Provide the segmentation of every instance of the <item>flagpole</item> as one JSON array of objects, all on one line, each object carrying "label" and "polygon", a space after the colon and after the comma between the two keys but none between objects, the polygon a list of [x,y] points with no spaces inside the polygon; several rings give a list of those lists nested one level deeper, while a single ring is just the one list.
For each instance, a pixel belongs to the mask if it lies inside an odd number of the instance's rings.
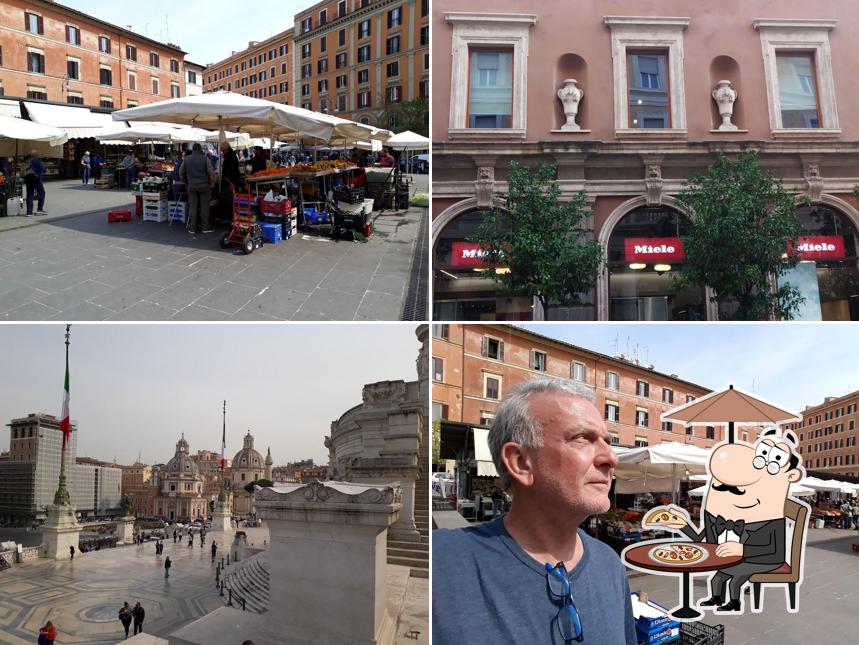
[{"label": "flagpole", "polygon": [[[65,459],[67,440],[67,434],[63,430],[63,440],[61,454],[61,463],[58,488],[55,494],[54,501],[54,505],[70,505],[70,497],[66,486],[65,467]],[[71,324],[67,324],[65,336],[66,354],[66,364],[64,394],[64,406],[63,415],[68,414],[69,376],[69,371],[68,367],[69,361],[70,329]],[[62,429],[62,423],[65,419],[60,421]]]},{"label": "flagpole", "polygon": [[222,447],[220,465],[220,486],[219,501],[225,502],[226,498],[224,477],[225,457],[225,426],[226,402],[224,399],[223,404],[223,418],[222,441]]}]

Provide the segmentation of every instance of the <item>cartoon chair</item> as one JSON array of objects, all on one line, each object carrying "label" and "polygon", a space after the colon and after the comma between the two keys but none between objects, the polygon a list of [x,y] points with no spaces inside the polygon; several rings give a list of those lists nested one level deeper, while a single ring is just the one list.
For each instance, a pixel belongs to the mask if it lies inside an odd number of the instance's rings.
[{"label": "cartoon chair", "polygon": [[789,612],[797,612],[797,600],[796,589],[801,579],[803,563],[803,548],[807,526],[808,508],[791,499],[787,499],[785,503],[785,517],[794,521],[789,561],[774,571],[753,574],[748,581],[753,584],[753,596],[752,611],[761,612],[761,592],[763,584],[776,585],[786,585]]}]

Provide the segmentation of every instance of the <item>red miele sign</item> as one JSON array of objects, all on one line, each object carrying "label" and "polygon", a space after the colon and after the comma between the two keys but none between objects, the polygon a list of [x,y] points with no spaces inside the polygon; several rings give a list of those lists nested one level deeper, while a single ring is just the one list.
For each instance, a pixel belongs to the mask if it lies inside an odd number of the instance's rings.
[{"label": "red miele sign", "polygon": [[681,238],[673,237],[669,238],[625,238],[625,261],[649,262],[678,261],[685,257]]},{"label": "red miele sign", "polygon": [[827,259],[840,259],[845,257],[845,250],[843,237],[839,236],[801,236],[797,238],[797,248],[800,258],[804,260]]},{"label": "red miele sign", "polygon": [[483,259],[485,252],[481,250],[479,244],[459,241],[453,241],[452,246],[450,266],[459,266],[482,267],[487,266]]}]

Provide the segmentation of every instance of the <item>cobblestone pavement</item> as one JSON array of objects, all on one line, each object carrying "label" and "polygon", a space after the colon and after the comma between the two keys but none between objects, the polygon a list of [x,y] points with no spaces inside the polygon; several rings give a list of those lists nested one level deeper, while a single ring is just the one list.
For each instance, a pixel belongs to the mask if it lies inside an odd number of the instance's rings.
[{"label": "cobblestone pavement", "polygon": [[[197,539],[193,548],[187,548],[187,542],[165,540],[164,556],[155,556],[153,542],[79,554],[71,561],[38,560],[24,563],[0,573],[0,645],[30,645],[36,641],[39,628],[49,619],[58,627],[58,645],[74,644],[115,643],[124,638],[124,631],[117,615],[123,601],[140,602],[146,612],[144,631],[162,637],[224,604],[213,586],[215,566],[211,561],[210,534],[203,549]],[[163,561],[168,555],[173,563],[169,580],[164,578]]]},{"label": "cobblestone pavement", "polygon": [[[375,218],[376,233],[366,244],[300,234],[279,244],[267,245],[247,257],[236,249],[220,250],[216,234],[190,235],[179,225],[140,221],[107,224],[106,209],[130,205],[129,194],[116,191],[94,192],[73,181],[48,183],[50,216],[0,218],[0,321],[73,320],[207,321],[216,320],[399,320],[405,302],[423,209],[412,209],[403,214],[383,213]],[[426,182],[426,176],[417,176],[416,189]]]},{"label": "cobblestone pavement", "polygon": [[[855,642],[858,622],[856,614],[859,607],[859,553],[853,552],[850,545],[859,542],[858,532],[834,529],[811,529],[808,537],[803,581],[798,590],[799,613],[789,613],[786,609],[786,594],[784,589],[764,586],[762,593],[764,611],[758,615],[749,610],[751,594],[745,596],[746,612],[739,616],[714,615],[705,610],[702,621],[709,625],[723,624],[725,628],[724,644],[729,645],[761,644],[800,645]],[[640,574],[632,574],[629,581],[631,590],[647,591],[654,600],[670,609],[679,603],[679,585],[677,577]],[[708,576],[693,576],[692,603],[709,597]]]}]

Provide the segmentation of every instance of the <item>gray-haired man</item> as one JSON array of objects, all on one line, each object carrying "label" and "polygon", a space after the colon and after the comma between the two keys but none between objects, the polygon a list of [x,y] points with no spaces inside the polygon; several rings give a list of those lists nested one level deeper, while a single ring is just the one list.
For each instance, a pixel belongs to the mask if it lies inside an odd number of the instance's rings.
[{"label": "gray-haired man", "polygon": [[463,529],[434,531],[433,538],[433,641],[436,645],[450,643],[563,643],[572,641],[634,645],[636,636],[626,572],[617,555],[610,548],[586,535],[578,526],[589,516],[607,511],[610,505],[608,494],[617,460],[592,391],[574,382],[557,379],[536,379],[522,384],[501,402],[490,430],[489,445],[503,486],[512,493],[513,501],[509,512],[489,523]]}]

